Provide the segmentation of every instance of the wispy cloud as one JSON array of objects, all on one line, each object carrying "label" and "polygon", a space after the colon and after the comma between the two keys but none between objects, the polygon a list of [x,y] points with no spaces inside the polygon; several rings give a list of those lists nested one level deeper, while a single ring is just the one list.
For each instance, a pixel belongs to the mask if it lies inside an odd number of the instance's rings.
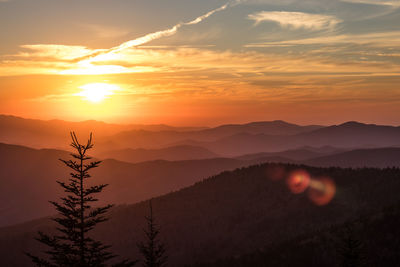
[{"label": "wispy cloud", "polygon": [[336,27],[341,21],[341,20],[333,16],[320,14],[312,14],[300,12],[273,11],[272,11],[263,11],[258,13],[250,14],[248,17],[249,19],[254,20],[256,24],[266,21],[270,21],[278,23],[281,27],[285,28],[300,29],[302,28],[310,30],[315,30],[332,29]]},{"label": "wispy cloud", "polygon": [[264,47],[281,46],[310,45],[317,45],[315,44],[324,45],[347,44],[372,45],[377,48],[382,47],[394,47],[400,45],[400,31],[393,31],[391,32],[380,32],[376,33],[356,34],[344,34],[327,36],[323,36],[308,38],[292,40],[282,41],[278,41],[255,43],[245,45],[245,47]]},{"label": "wispy cloud", "polygon": [[[29,65],[29,69],[32,70],[32,62],[29,64],[29,58],[37,60],[34,65],[39,67],[35,73],[41,73],[49,69],[43,70],[43,64],[47,65],[53,61],[54,70],[50,73],[71,74],[95,74],[141,72],[154,71],[153,67],[144,66],[142,67],[138,66],[134,67],[126,68],[117,64],[111,65],[105,62],[112,62],[124,61],[124,51],[134,47],[146,44],[154,40],[164,37],[174,35],[180,27],[194,25],[199,23],[216,13],[241,3],[242,0],[231,1],[192,20],[187,22],[181,22],[167,29],[147,34],[141,37],[127,41],[117,46],[107,49],[92,49],[82,46],[73,46],[50,44],[23,45],[20,47],[27,51],[22,51],[15,55],[6,56],[7,60],[0,61],[0,63],[18,66],[17,68],[11,68],[20,73],[24,69],[23,65]],[[9,70],[3,75],[8,75],[13,72]],[[97,25],[94,30],[98,30]],[[118,31],[118,36],[122,33]],[[113,33],[116,31],[113,28]],[[105,63],[105,65],[100,64]]]},{"label": "wispy cloud", "polygon": [[[175,25],[170,28],[163,30],[147,34],[141,37],[131,40],[125,42],[119,45],[106,50],[107,51],[99,51],[95,52],[89,56],[89,59],[100,55],[118,52],[134,47],[136,47],[164,37],[168,37],[177,33],[178,29],[186,25],[194,25],[199,23],[216,13],[222,11],[226,9],[230,6],[236,5],[242,1],[232,1],[234,2],[229,2],[216,9],[212,10],[207,13],[196,18],[188,22],[179,23]],[[81,60],[88,58],[86,55],[85,57],[80,59]]]},{"label": "wispy cloud", "polygon": [[400,7],[400,1],[396,0],[398,1],[379,0],[341,0],[342,2],[357,3],[362,4],[379,5],[395,7]]},{"label": "wispy cloud", "polygon": [[[374,44],[374,47],[400,45],[400,32],[366,34],[333,35],[324,31],[323,36],[317,36],[313,33],[313,38],[294,40],[275,40],[259,43],[250,43],[244,47],[284,47],[302,45],[302,52],[296,53],[295,47],[290,55],[265,51],[242,53],[218,50],[205,47],[201,49],[186,47],[153,47],[144,45],[153,40],[175,34],[180,27],[199,23],[216,13],[231,7],[240,2],[236,1],[228,3],[187,22],[178,23],[170,28],[145,35],[108,49],[92,49],[82,46],[73,46],[49,44],[28,45],[22,46],[24,50],[15,55],[8,56],[4,61],[0,61],[0,76],[32,73],[71,74],[105,74],[128,73],[179,73],[183,71],[204,71],[216,70],[220,73],[229,74],[251,73],[253,75],[276,72],[321,72],[335,72],[346,59],[340,59],[324,47],[323,57],[304,49],[304,45],[325,44],[356,44],[367,45]],[[341,21],[337,18],[329,15],[295,12],[264,12],[253,13],[248,17],[259,23],[266,21],[273,21],[278,23],[283,27],[312,29],[310,30],[332,29]],[[375,58],[369,62],[360,60],[358,51],[347,50],[348,55],[357,56],[357,61],[351,62],[357,65],[359,72],[370,73],[393,72],[392,67],[398,67],[394,59],[390,61],[377,53],[382,50],[377,49],[370,54]],[[354,66],[347,68],[341,66],[341,70],[349,73],[353,72]],[[391,52],[394,56],[397,50]]]},{"label": "wispy cloud", "polygon": [[[37,44],[33,45],[25,45],[19,46],[27,51],[20,51],[16,56],[21,58],[25,57],[38,58],[38,57],[43,58],[49,58],[61,60],[73,60],[80,57],[92,54],[95,51],[92,49],[90,49],[84,46],[67,45],[51,44]],[[103,49],[99,49],[95,52],[106,51]]]}]

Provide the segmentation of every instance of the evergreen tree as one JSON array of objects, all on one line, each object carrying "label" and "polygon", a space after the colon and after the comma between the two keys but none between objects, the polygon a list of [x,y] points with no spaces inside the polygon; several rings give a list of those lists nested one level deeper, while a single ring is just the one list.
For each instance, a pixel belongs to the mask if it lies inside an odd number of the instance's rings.
[{"label": "evergreen tree", "polygon": [[354,228],[349,225],[347,225],[344,232],[338,251],[341,257],[341,267],[354,267],[365,266],[365,259],[363,251],[363,246],[362,242],[355,237]]},{"label": "evergreen tree", "polygon": [[[93,195],[100,193],[108,184],[104,184],[87,187],[85,185],[86,180],[91,177],[89,171],[99,166],[101,161],[86,162],[92,158],[86,154],[93,146],[91,133],[88,142],[84,145],[80,144],[74,132],[71,132],[72,141],[71,145],[76,152],[71,154],[74,160],[66,160],[60,159],[66,166],[72,170],[68,183],[56,181],[68,195],[61,198],[61,203],[49,201],[58,210],[59,217],[52,219],[58,224],[57,231],[59,233],[53,236],[40,232],[39,233],[38,241],[49,247],[44,253],[48,255],[48,259],[46,259],[26,253],[36,266],[50,266],[89,267],[94,266],[99,267],[106,266],[106,262],[116,256],[107,250],[111,247],[91,238],[89,232],[94,229],[97,224],[107,220],[105,213],[114,205],[108,205],[100,207],[92,207],[92,203],[99,200]],[[113,266],[133,266],[136,262],[125,260]]]},{"label": "evergreen tree", "polygon": [[144,258],[143,265],[145,267],[161,267],[166,266],[167,258],[165,254],[166,250],[165,249],[165,245],[158,240],[159,231],[159,227],[156,225],[155,220],[153,214],[152,203],[150,199],[149,204],[150,213],[149,216],[146,216],[147,226],[147,230],[143,230],[147,239],[146,243],[142,242],[138,244],[139,249]]}]

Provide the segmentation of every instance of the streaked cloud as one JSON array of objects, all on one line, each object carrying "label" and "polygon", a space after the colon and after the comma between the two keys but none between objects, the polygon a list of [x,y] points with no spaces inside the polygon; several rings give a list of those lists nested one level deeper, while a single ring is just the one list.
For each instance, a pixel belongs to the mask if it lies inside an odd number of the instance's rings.
[{"label": "streaked cloud", "polygon": [[270,21],[278,23],[282,28],[297,29],[319,30],[328,29],[332,29],[336,27],[336,26],[342,21],[334,16],[319,14],[314,14],[299,12],[273,11],[263,11],[261,12],[253,13],[248,16],[249,19],[254,20],[256,24],[259,24],[266,21]]},{"label": "streaked cloud", "polygon": [[99,51],[89,56],[93,57],[98,56],[104,54],[118,52],[130,48],[145,44],[163,37],[167,37],[173,35],[177,32],[180,27],[187,25],[194,25],[199,23],[216,13],[222,11],[226,9],[231,5],[236,5],[241,1],[235,1],[233,2],[229,2],[225,4],[220,7],[210,11],[188,22],[180,23],[177,24],[168,29],[150,33],[141,37],[131,40],[125,42],[117,46],[111,48],[106,51]]},{"label": "streaked cloud", "polygon": [[36,44],[34,45],[21,45],[20,47],[25,50],[20,52],[15,56],[17,57],[52,58],[60,60],[73,60],[80,57],[89,55],[95,52],[106,51],[103,49],[94,50],[83,46],[68,45],[50,44]]},{"label": "streaked cloud", "polygon": [[[42,73],[44,70],[39,67],[40,64],[54,60],[64,61],[59,64],[55,64],[52,73],[67,74],[79,74],[83,75],[102,74],[111,74],[153,71],[155,68],[146,66],[140,67],[132,67],[128,69],[122,66],[106,64],[101,65],[96,62],[116,61],[120,60],[125,62],[124,55],[120,53],[131,48],[139,46],[161,38],[173,35],[183,26],[188,26],[197,24],[201,22],[216,13],[224,10],[231,6],[234,6],[242,2],[239,0],[229,2],[198,17],[188,22],[179,23],[165,30],[150,33],[138,38],[124,42],[117,46],[107,49],[92,49],[82,46],[73,46],[49,44],[22,45],[21,48],[31,51],[20,52],[16,55],[10,56],[19,60],[4,60],[3,64],[19,64],[15,69],[18,75],[21,70],[21,66],[25,63],[29,64],[29,60],[20,60],[22,58],[37,58],[36,62],[32,64],[38,66],[36,73]],[[104,29],[93,25],[89,27],[97,31],[104,31]],[[7,69],[2,75],[12,75],[12,70]],[[115,29],[111,33],[116,34]],[[29,69],[35,69],[31,65]],[[122,32],[117,32],[119,36]],[[2,63],[0,60],[0,70]]]},{"label": "streaked cloud", "polygon": [[400,45],[400,31],[392,31],[390,32],[383,32],[360,34],[344,34],[325,36],[320,36],[300,39],[280,41],[275,41],[255,43],[244,45],[247,47],[262,47],[285,46],[310,45],[325,45],[346,44],[371,45],[377,48],[380,47],[394,47]]},{"label": "streaked cloud", "polygon": [[341,0],[342,2],[357,3],[362,4],[379,5],[395,7],[400,7],[400,1],[396,1],[378,0]]},{"label": "streaked cloud", "polygon": [[[399,52],[391,51],[392,54],[383,54],[381,50],[376,51],[372,50],[371,54],[367,55],[368,49],[363,56],[374,56],[374,62],[359,60],[354,60],[346,65],[346,59],[338,56],[340,51],[336,48],[331,51],[327,49],[319,50],[314,47],[310,51],[297,54],[283,54],[249,51],[222,51],[214,50],[210,47],[195,48],[183,47],[178,48],[170,47],[154,47],[142,48],[131,48],[115,53],[98,56],[95,61],[88,62],[84,61],[76,63],[72,60],[65,60],[66,56],[58,53],[56,48],[54,53],[44,53],[44,55],[51,55],[55,57],[38,58],[31,62],[28,54],[23,57],[17,57],[0,63],[0,75],[18,75],[30,73],[48,73],[69,75],[74,74],[84,75],[99,74],[148,73],[178,73],[198,71],[200,72],[207,71],[213,72],[217,75],[265,75],[265,73],[275,73],[279,74],[290,73],[336,73],[339,68],[342,73],[354,74],[355,68],[358,73],[384,73],[388,74],[396,72],[400,63],[396,63],[394,55]],[[316,41],[329,43],[335,40],[333,36],[331,39],[306,39],[283,43],[265,43],[249,45],[249,47],[277,46],[282,45],[314,44]],[[336,37],[338,41],[350,40],[351,36],[341,39]],[[347,55],[359,56],[360,52],[351,54],[346,50]],[[74,46],[71,50],[77,49]],[[83,48],[84,53],[88,52]]]}]

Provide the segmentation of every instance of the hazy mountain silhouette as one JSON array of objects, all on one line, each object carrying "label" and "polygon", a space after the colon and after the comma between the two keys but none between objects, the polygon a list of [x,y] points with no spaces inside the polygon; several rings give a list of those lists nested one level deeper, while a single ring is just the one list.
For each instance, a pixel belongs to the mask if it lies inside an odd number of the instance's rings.
[{"label": "hazy mountain silhouette", "polygon": [[379,148],[375,149],[361,149],[349,151],[332,155],[324,156],[307,160],[303,162],[308,165],[325,167],[327,166],[348,167],[356,168],[369,167],[383,168],[390,167],[400,167],[400,148]]},{"label": "hazy mountain silhouette", "polygon": [[287,136],[278,135],[256,134],[243,133],[234,135],[210,142],[198,142],[192,143],[206,148],[218,154],[228,156],[239,156],[244,154],[280,151],[294,149],[305,146],[318,147],[331,146],[343,149],[398,146],[400,142],[400,127],[386,126],[382,126],[371,124],[365,124],[354,122],[350,122],[339,125],[331,126],[299,134]]},{"label": "hazy mountain silhouette", "polygon": [[[273,162],[295,162],[312,166],[321,167],[332,167],[355,168],[364,168],[362,167],[375,168],[400,167],[400,148],[391,147],[385,148],[358,149],[347,151],[343,151],[343,149],[331,150],[326,151],[336,151],[323,153],[313,151],[313,148],[309,147],[306,149],[289,150],[280,152],[269,152],[252,154],[236,157],[236,159],[245,160],[257,160],[260,162],[267,162],[269,158],[274,158]],[[282,160],[278,160],[279,157]]]},{"label": "hazy mountain silhouette", "polygon": [[112,124],[92,120],[79,122],[71,122],[60,120],[50,120],[48,121],[32,119],[28,119],[6,115],[0,115],[0,142],[7,143],[17,144],[40,148],[62,148],[67,147],[68,143],[66,141],[69,137],[69,133],[72,129],[80,135],[87,135],[91,132],[95,133],[97,139],[116,134],[122,131],[143,129],[149,131],[191,131],[204,129],[204,127],[173,127],[165,125],[134,125]]},{"label": "hazy mountain silhouette", "polygon": [[185,145],[202,146],[203,142],[209,142],[224,138],[229,138],[230,136],[243,135],[247,134],[251,136],[255,134],[282,135],[284,136],[302,133],[322,128],[322,126],[317,126],[313,125],[309,126],[301,126],[280,121],[272,121],[270,122],[256,122],[240,125],[241,124],[224,125],[213,128],[196,131],[176,132],[178,131],[163,131],[153,132],[142,130],[125,131],[112,136],[99,145],[104,146],[113,146],[119,148],[127,147],[134,148],[158,148],[168,146]]},{"label": "hazy mountain silhouette", "polygon": [[[328,228],[357,218],[362,214],[377,213],[384,207],[399,203],[400,177],[400,169],[359,169],[317,168],[295,165],[262,164],[229,172],[224,172],[180,191],[156,198],[152,201],[157,220],[161,227],[161,237],[168,245],[169,265],[174,266],[216,260],[220,258],[235,257],[271,246],[277,246],[286,241],[311,232],[324,231]],[[140,239],[145,222],[143,218],[148,212],[147,202],[142,202],[137,204],[117,207],[112,211],[111,220],[96,229],[96,238],[112,245],[116,253],[135,258],[136,242]],[[51,223],[47,218],[0,229],[0,255],[5,266],[30,266],[27,258],[18,256],[23,250],[40,250],[33,237],[37,230],[50,231]],[[286,174],[299,169],[308,171],[314,178],[328,176],[336,182],[336,195],[331,203],[325,206],[317,206],[308,198],[308,194],[292,194],[286,186],[285,179],[273,182],[271,174],[278,168],[282,168]],[[308,243],[300,243],[304,248]],[[128,190],[134,190],[134,186]]]},{"label": "hazy mountain silhouette", "polygon": [[61,193],[58,187],[52,181],[59,179],[61,174],[65,171],[59,163],[57,159],[69,156],[68,152],[57,150],[49,150],[45,149],[39,150],[29,148],[15,145],[0,144],[0,225],[23,221],[27,219],[36,218],[48,214],[51,205],[42,201],[50,200],[49,196],[55,196]]},{"label": "hazy mountain silhouette", "polygon": [[347,150],[342,148],[337,148],[329,145],[325,145],[323,146],[317,147],[307,146],[303,146],[296,149],[299,150],[306,150],[311,151],[316,153],[325,154],[331,154],[341,152],[343,152]]},{"label": "hazy mountain silhouette", "polygon": [[301,126],[294,124],[289,123],[279,120],[275,121],[269,121],[253,122],[245,124],[232,124],[222,125],[214,128],[202,130],[201,134],[205,136],[209,135],[210,138],[220,138],[240,133],[260,134],[261,133],[272,135],[293,135],[311,131],[322,128],[325,126],[315,125]]},{"label": "hazy mountain silhouette", "polygon": [[367,146],[378,147],[393,146],[400,145],[399,139],[400,133],[400,127],[376,125],[374,124],[365,124],[357,122],[347,122],[342,124],[322,128],[311,132],[298,135],[297,141],[299,142],[303,141],[305,145],[319,146],[328,145],[336,147],[369,147]]},{"label": "hazy mountain silhouette", "polygon": [[137,162],[159,160],[167,160],[171,161],[186,160],[200,159],[215,158],[219,157],[218,155],[206,149],[201,147],[183,145],[181,146],[176,146],[158,149],[132,149],[128,148],[119,150],[109,151],[100,154],[97,156],[104,158],[110,158],[122,161],[131,162],[136,163]]},{"label": "hazy mountain silhouette", "polygon": [[240,124],[224,125],[212,128],[171,127],[164,125],[119,125],[93,121],[80,122],[50,121],[31,120],[1,115],[0,120],[0,142],[26,145],[35,147],[58,148],[67,148],[68,132],[73,129],[80,135],[85,135],[92,130],[95,134],[96,142],[96,152],[103,153],[110,151],[128,149],[158,149],[185,145],[201,147],[207,149],[213,153],[226,157],[235,157],[247,154],[270,152],[298,149],[305,146],[347,149],[400,146],[400,127],[384,126],[354,122],[348,122],[343,124],[325,127],[313,125],[309,126],[301,126],[280,121],[260,122],[254,122],[246,124]]},{"label": "hazy mountain silhouette", "polygon": [[[357,150],[305,160],[298,159],[315,155],[322,155],[304,150],[298,150],[242,156],[237,159],[221,158],[215,158],[200,160],[168,161],[160,160],[143,162],[134,164],[110,159],[104,161],[100,168],[93,172],[98,183],[110,183],[110,189],[105,191],[102,199],[106,202],[119,203],[132,203],[163,194],[188,186],[209,176],[223,171],[264,162],[301,163],[315,166],[374,167],[400,166],[400,148],[384,148],[380,149]],[[0,200],[0,225],[11,224],[51,214],[53,208],[46,202],[55,198],[61,193],[55,181],[65,178],[67,171],[57,159],[62,158],[69,158],[69,153],[65,151],[48,149],[39,150],[15,145],[0,144]],[[25,187],[24,191],[18,190],[22,183]]]},{"label": "hazy mountain silhouette", "polygon": [[[47,215],[52,213],[52,208],[48,201],[56,199],[62,192],[56,181],[65,179],[69,173],[57,159],[62,158],[69,158],[69,152],[59,150],[45,149],[40,150],[14,145],[0,144],[0,191],[0,225],[11,224]],[[109,203],[131,203],[170,192],[191,185],[200,180],[223,171],[250,165],[258,161],[250,161],[222,158],[213,158],[215,159],[175,161],[151,161],[134,164],[110,159],[103,162],[100,167],[93,171],[96,183],[105,184],[111,184],[103,194],[102,201]],[[20,189],[23,184],[23,190]]]},{"label": "hazy mountain silhouette", "polygon": [[329,153],[322,153],[311,150],[304,148],[300,148],[302,149],[285,150],[287,151],[277,152],[265,152],[250,154],[243,155],[235,158],[242,160],[251,160],[270,157],[281,157],[297,161],[305,160],[318,157]]}]

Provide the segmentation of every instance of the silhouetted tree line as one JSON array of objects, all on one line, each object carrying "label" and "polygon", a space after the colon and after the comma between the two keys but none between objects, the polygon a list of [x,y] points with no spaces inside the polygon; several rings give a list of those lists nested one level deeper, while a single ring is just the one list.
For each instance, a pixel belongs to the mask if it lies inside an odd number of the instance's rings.
[{"label": "silhouetted tree line", "polygon": [[230,257],[210,262],[204,261],[204,262],[185,266],[196,267],[241,267],[250,266],[254,267],[277,266],[294,266],[315,267],[319,266],[330,267],[360,267],[367,266],[374,267],[399,266],[400,256],[398,252],[400,248],[400,242],[398,238],[400,235],[400,203],[383,209],[376,213],[361,216],[355,220],[302,235],[292,239],[276,243],[252,253],[245,254],[238,257]]},{"label": "silhouetted tree line", "polygon": [[[91,177],[89,171],[98,167],[101,161],[93,161],[87,162],[93,158],[88,155],[88,151],[93,148],[92,133],[86,144],[80,144],[74,132],[71,132],[72,141],[71,145],[76,152],[71,154],[74,160],[68,160],[60,159],[71,171],[68,183],[57,181],[67,195],[61,198],[61,203],[53,201],[49,201],[57,210],[59,217],[52,219],[58,224],[57,228],[58,234],[50,235],[40,232],[37,240],[49,248],[43,253],[47,254],[47,258],[26,253],[31,259],[36,266],[51,267],[100,267],[107,266],[108,262],[118,256],[108,251],[111,246],[103,244],[102,242],[94,239],[90,236],[90,232],[99,224],[108,220],[105,214],[113,205],[109,204],[105,206],[95,207],[91,204],[98,201],[97,194],[101,193],[108,184],[95,185],[87,187],[86,180]],[[150,202],[150,215],[146,218],[148,225],[148,229],[144,231],[147,238],[146,242],[139,242],[138,247],[144,258],[143,267],[161,267],[166,265],[165,246],[157,239],[159,231],[155,222],[151,201]],[[130,260],[126,259],[112,264],[112,266],[119,267],[127,267],[136,265],[139,260]]]}]

